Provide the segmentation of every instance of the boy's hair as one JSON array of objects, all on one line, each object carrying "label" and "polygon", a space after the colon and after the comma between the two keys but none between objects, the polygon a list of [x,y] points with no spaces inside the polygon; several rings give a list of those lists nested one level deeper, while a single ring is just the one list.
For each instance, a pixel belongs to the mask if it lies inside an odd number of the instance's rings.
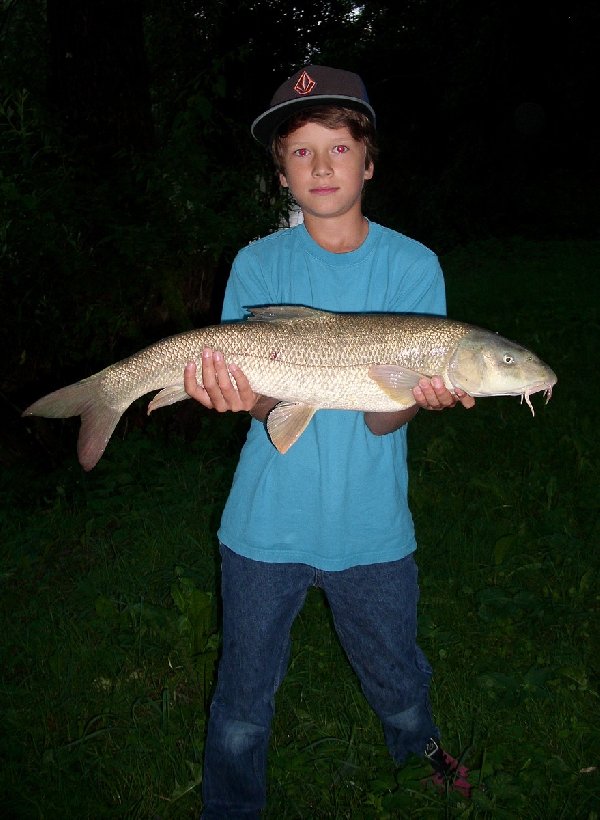
[{"label": "boy's hair", "polygon": [[284,141],[291,133],[309,122],[317,123],[327,128],[334,129],[347,127],[353,139],[365,145],[365,168],[375,162],[378,152],[375,128],[372,121],[366,114],[348,107],[325,105],[306,108],[293,115],[280,126],[274,136],[270,146],[271,154],[277,171],[285,174],[284,163]]}]

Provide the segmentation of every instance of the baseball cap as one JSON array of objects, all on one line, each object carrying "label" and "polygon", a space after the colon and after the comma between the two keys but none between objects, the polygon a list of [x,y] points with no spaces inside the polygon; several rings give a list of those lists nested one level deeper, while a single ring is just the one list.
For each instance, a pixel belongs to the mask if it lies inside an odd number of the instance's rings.
[{"label": "baseball cap", "polygon": [[352,108],[364,112],[375,125],[375,112],[369,102],[365,86],[362,80],[357,74],[344,70],[318,65],[308,65],[300,69],[284,82],[276,91],[267,110],[254,120],[251,127],[251,133],[257,141],[268,147],[277,128],[287,119],[298,111],[305,108],[331,104]]}]

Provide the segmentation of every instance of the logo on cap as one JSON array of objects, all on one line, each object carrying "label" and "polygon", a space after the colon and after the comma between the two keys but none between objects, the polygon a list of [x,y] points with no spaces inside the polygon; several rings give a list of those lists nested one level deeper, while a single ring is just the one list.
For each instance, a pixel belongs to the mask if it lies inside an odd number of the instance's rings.
[{"label": "logo on cap", "polygon": [[304,70],[294,86],[294,90],[300,95],[306,95],[312,92],[316,84],[316,82],[310,77],[308,73]]}]

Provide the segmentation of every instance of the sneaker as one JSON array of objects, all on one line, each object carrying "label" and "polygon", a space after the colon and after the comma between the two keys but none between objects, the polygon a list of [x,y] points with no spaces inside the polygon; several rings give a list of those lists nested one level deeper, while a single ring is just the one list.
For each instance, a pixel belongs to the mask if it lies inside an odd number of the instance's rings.
[{"label": "sneaker", "polygon": [[471,797],[472,787],[468,780],[469,770],[455,758],[443,750],[438,741],[431,737],[425,748],[424,754],[434,769],[434,774],[427,780],[432,782],[441,792],[448,788],[458,792],[467,799]]}]

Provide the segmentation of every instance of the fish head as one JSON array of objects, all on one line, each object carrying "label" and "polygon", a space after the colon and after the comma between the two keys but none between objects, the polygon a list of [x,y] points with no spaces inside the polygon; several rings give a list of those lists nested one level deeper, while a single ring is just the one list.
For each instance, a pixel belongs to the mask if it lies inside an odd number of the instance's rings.
[{"label": "fish head", "polygon": [[491,332],[478,329],[474,329],[460,339],[448,366],[448,376],[453,386],[461,389],[475,397],[510,395],[521,396],[533,412],[529,397],[532,393],[543,391],[548,402],[557,379],[554,371],[531,351],[511,341]]}]

